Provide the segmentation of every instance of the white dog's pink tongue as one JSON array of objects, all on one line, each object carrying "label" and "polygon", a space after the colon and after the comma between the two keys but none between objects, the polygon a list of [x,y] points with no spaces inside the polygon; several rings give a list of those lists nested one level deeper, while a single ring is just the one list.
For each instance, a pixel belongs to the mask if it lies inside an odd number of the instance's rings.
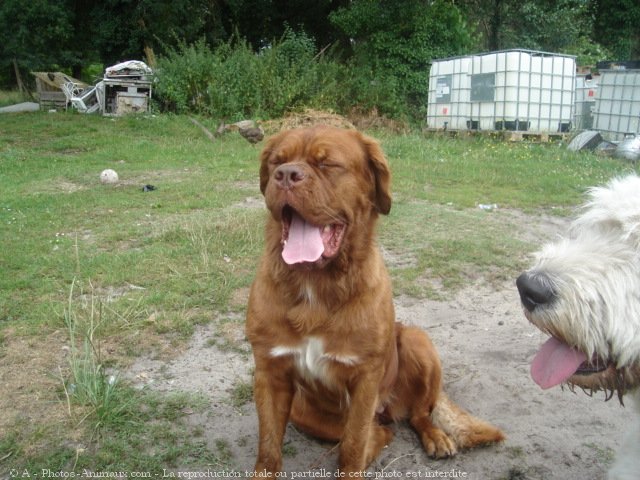
[{"label": "white dog's pink tongue", "polygon": [[292,264],[304,262],[314,262],[318,260],[324,251],[324,247],[320,227],[310,224],[294,212],[289,229],[289,235],[283,249],[282,256],[284,260],[287,264]]},{"label": "white dog's pink tongue", "polygon": [[566,344],[551,336],[542,346],[540,350],[536,355],[531,364],[531,375],[535,382],[541,387],[545,389],[555,386],[563,382],[576,372],[578,368],[587,358],[585,354],[570,347]]}]

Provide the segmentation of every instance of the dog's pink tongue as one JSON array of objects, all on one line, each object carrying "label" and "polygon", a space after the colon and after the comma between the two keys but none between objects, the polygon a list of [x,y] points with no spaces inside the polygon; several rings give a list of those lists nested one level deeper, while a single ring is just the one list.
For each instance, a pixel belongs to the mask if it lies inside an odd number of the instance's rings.
[{"label": "dog's pink tongue", "polygon": [[319,259],[324,251],[324,247],[320,228],[307,222],[301,217],[294,212],[289,229],[289,235],[286,243],[283,248],[282,257],[287,264],[292,264],[304,262],[314,262]]},{"label": "dog's pink tongue", "polygon": [[542,346],[540,350],[536,355],[531,364],[531,375],[534,380],[541,388],[546,389],[557,385],[563,382],[576,372],[578,368],[587,358],[585,354],[570,347],[566,344],[551,336]]}]

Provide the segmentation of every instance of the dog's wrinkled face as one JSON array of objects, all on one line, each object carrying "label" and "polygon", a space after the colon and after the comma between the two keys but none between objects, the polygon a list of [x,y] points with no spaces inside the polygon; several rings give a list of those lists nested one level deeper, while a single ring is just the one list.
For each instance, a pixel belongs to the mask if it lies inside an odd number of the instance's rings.
[{"label": "dog's wrinkled face", "polygon": [[391,199],[389,190],[390,176],[386,160],[377,142],[355,131],[323,126],[286,131],[271,138],[261,155],[260,186],[272,218],[281,225],[282,258],[287,264],[321,269],[346,250],[361,247],[363,242],[370,241],[372,237],[373,219],[380,213],[387,214],[391,206]]},{"label": "dog's wrinkled face", "polygon": [[640,387],[640,178],[633,176],[613,182],[606,188],[594,189],[582,215],[574,221],[568,237],[547,245],[538,253],[535,265],[517,279],[517,284],[526,317],[537,327],[551,336],[533,360],[530,373],[539,385],[546,389],[563,382],[592,391],[605,390],[612,394],[617,391],[620,400],[625,391]]}]

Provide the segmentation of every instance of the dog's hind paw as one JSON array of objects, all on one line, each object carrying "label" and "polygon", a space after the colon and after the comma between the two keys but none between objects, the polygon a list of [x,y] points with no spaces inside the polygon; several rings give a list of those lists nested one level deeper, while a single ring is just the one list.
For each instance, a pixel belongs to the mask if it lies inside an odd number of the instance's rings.
[{"label": "dog's hind paw", "polygon": [[434,427],[426,431],[420,432],[421,441],[425,450],[430,457],[439,459],[442,458],[446,458],[454,456],[457,452],[455,444],[444,431]]}]

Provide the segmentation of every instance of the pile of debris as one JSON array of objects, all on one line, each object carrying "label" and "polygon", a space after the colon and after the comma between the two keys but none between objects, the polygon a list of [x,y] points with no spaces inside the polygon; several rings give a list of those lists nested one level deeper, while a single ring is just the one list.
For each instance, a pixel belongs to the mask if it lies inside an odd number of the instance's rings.
[{"label": "pile of debris", "polygon": [[153,70],[142,61],[126,61],[107,68],[103,78],[96,84],[92,86],[60,72],[32,72],[36,79],[40,101],[40,105],[43,109],[72,106],[81,113],[90,113],[99,112],[104,115],[121,115],[129,113],[137,113],[148,112],[152,94]]},{"label": "pile of debris", "polygon": [[40,108],[44,110],[65,108],[70,101],[64,90],[66,84],[73,84],[79,92],[90,87],[89,85],[62,72],[30,72],[36,78],[36,87],[39,99]]},{"label": "pile of debris", "polygon": [[265,134],[270,135],[289,129],[300,127],[305,127],[322,124],[348,129],[355,129],[356,127],[348,120],[342,116],[331,112],[307,109],[301,112],[293,112],[282,118],[267,121],[259,125],[253,120],[244,120],[229,124],[222,122],[214,134],[194,118],[189,119],[200,128],[211,141],[215,141],[216,138],[228,132],[237,132],[251,144],[255,144],[263,140]]},{"label": "pile of debris", "polygon": [[342,128],[351,129],[355,129],[355,127],[349,120],[342,116],[329,111],[323,111],[311,109],[306,109],[301,112],[292,112],[283,118],[267,121],[264,125],[264,129],[269,135],[284,130],[301,127],[311,126],[321,124],[329,125]]},{"label": "pile of debris", "polygon": [[104,115],[121,115],[131,113],[143,113],[149,111],[152,92],[153,70],[142,61],[126,61],[113,66],[106,69],[104,78],[101,82],[104,86]]},{"label": "pile of debris", "polygon": [[592,151],[598,155],[607,156],[612,156],[633,162],[640,160],[640,137],[635,135],[630,135],[623,140],[617,143],[605,141],[599,131],[583,131],[574,137],[568,145],[568,149],[572,151]]}]

